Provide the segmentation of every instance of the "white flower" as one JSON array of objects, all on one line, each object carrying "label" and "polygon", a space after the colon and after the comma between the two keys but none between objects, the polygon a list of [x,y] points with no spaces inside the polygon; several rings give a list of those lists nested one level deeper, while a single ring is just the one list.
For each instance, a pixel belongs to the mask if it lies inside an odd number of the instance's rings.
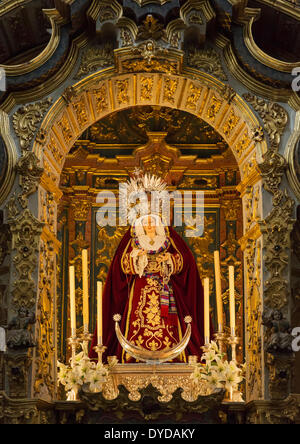
[{"label": "white flower", "polygon": [[93,373],[90,379],[90,383],[89,388],[91,392],[100,392],[102,389],[103,383],[105,382],[105,378],[100,374],[96,373],[98,372],[93,372]]},{"label": "white flower", "polygon": [[211,341],[210,344],[210,349],[213,350],[218,354],[219,354],[219,349],[217,343],[215,341]]},{"label": "white flower", "polygon": [[92,366],[90,361],[88,360],[83,360],[82,362],[75,367],[83,382],[84,383],[89,381],[90,377],[90,375],[93,371],[93,366]]},{"label": "white flower", "polygon": [[219,376],[216,372],[212,372],[208,375],[203,375],[203,377],[207,382],[210,388],[213,389],[218,388],[222,388],[223,386],[221,382],[220,381]]},{"label": "white flower", "polygon": [[58,383],[59,381],[62,385],[66,385],[67,384],[70,370],[65,364],[61,363],[58,360],[57,364],[59,369],[58,376]]},{"label": "white flower", "polygon": [[208,350],[207,352],[202,355],[201,360],[205,360],[206,362],[210,362],[215,360],[216,358],[216,354],[215,350]]},{"label": "white flower", "polygon": [[225,381],[224,379],[225,384],[225,388],[228,390],[237,388],[239,383],[243,380],[242,379],[239,375],[238,372],[232,371],[229,368],[225,373]]},{"label": "white flower", "polygon": [[74,356],[74,361],[72,357],[70,360],[71,366],[74,365],[80,364],[80,363],[82,360],[84,356],[84,354],[85,353],[81,352],[79,353]]},{"label": "white flower", "polygon": [[222,381],[224,378],[224,374],[226,373],[226,369],[227,369],[226,363],[221,360],[218,360],[215,366],[214,365],[214,370],[215,372],[219,377]]},{"label": "white flower", "polygon": [[66,391],[69,391],[73,389],[78,386],[83,384],[83,380],[80,374],[75,366],[69,373],[69,374],[65,388]]}]

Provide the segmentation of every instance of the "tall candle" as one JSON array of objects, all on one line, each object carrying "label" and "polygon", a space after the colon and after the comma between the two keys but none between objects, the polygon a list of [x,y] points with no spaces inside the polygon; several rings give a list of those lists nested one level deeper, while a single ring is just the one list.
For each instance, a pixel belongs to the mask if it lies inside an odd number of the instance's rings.
[{"label": "tall candle", "polygon": [[83,320],[84,332],[88,332],[89,316],[89,310],[88,289],[88,252],[85,248],[83,251],[82,249],[82,268],[83,290]]},{"label": "tall candle", "polygon": [[102,328],[103,317],[102,312],[102,283],[103,282],[99,281],[97,283],[97,329],[98,345],[102,345],[102,337],[103,333]]},{"label": "tall candle", "polygon": [[75,291],[75,270],[74,266],[70,266],[69,269],[69,280],[70,286],[69,284],[70,298],[70,309],[71,329],[71,336],[74,337],[76,336],[76,312]]},{"label": "tall candle", "polygon": [[220,261],[219,251],[217,250],[218,251],[214,251],[214,257],[215,279],[216,293],[217,311],[218,327],[218,331],[221,332],[223,331],[223,305],[222,301],[221,282]]},{"label": "tall candle", "polygon": [[209,343],[210,338],[210,334],[209,307],[209,278],[207,277],[208,278],[204,278],[204,330],[205,344]]},{"label": "tall candle", "polygon": [[234,337],[235,333],[235,298],[234,279],[234,266],[229,266],[229,297],[230,317],[230,323],[231,333]]}]

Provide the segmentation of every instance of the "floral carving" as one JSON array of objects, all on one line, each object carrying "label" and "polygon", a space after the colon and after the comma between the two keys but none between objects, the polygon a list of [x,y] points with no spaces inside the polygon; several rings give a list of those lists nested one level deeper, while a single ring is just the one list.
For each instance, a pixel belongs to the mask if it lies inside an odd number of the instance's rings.
[{"label": "floral carving", "polygon": [[114,58],[113,49],[111,45],[104,45],[100,47],[95,47],[89,48],[83,53],[80,66],[75,78],[78,79],[93,72],[106,67],[114,65]]},{"label": "floral carving", "polygon": [[11,221],[10,226],[12,234],[12,250],[16,252],[13,261],[15,265],[17,273],[17,278],[14,283],[13,296],[13,304],[17,309],[22,306],[30,309],[36,304],[36,289],[34,280],[32,275],[36,268],[37,262],[37,253],[39,249],[39,241],[42,230],[43,224],[35,218],[29,210],[25,209],[16,220]]},{"label": "floral carving", "polygon": [[13,116],[13,126],[16,133],[20,140],[20,144],[22,149],[28,149],[40,122],[47,110],[50,106],[52,102],[51,98],[44,99],[46,100],[24,106],[18,109],[18,110]]},{"label": "floral carving", "polygon": [[261,118],[264,124],[264,128],[268,135],[272,149],[278,149],[282,135],[288,122],[288,114],[286,110],[280,105],[276,103],[272,102],[268,102],[258,97],[254,96],[250,94],[244,94],[243,96],[253,107],[257,112]]},{"label": "floral carving", "polygon": [[41,177],[44,169],[38,166],[39,161],[36,155],[32,152],[26,152],[20,159],[16,167],[17,171],[20,175],[19,183],[22,189],[22,193],[18,197],[19,203],[23,209],[27,207],[28,201],[28,197],[36,191]]},{"label": "floral carving", "polygon": [[213,75],[221,80],[227,80],[227,76],[224,72],[221,62],[219,54],[215,50],[211,49],[204,50],[197,50],[192,53],[188,54],[187,59],[187,64],[190,66],[206,72],[209,74]]}]

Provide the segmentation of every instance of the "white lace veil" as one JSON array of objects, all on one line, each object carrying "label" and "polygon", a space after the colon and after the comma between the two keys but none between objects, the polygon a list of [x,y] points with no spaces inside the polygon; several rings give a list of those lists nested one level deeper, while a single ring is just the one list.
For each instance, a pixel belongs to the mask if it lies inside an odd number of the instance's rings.
[{"label": "white lace veil", "polygon": [[[151,249],[155,250],[159,249],[164,243],[166,239],[165,225],[163,223],[159,215],[151,214],[147,214],[149,215],[144,215],[137,219],[135,223],[135,232],[138,239],[141,247],[147,250]],[[156,234],[154,240],[154,244],[151,248],[149,242],[149,238],[145,232],[144,227],[144,223],[150,216],[154,222],[156,230]]]}]

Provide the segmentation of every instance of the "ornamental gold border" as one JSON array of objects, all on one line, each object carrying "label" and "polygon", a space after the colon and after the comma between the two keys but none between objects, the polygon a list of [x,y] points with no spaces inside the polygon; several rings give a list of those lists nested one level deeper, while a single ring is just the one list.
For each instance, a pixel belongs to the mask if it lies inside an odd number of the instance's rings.
[{"label": "ornamental gold border", "polygon": [[253,57],[261,63],[273,69],[291,74],[293,68],[300,67],[300,61],[292,63],[282,61],[278,59],[274,58],[270,56],[258,47],[258,46],[255,42],[252,31],[252,26],[256,18],[252,17],[243,30],[244,40],[246,46]]},{"label": "ornamental gold border", "polygon": [[296,111],[300,110],[300,99],[296,92],[295,92],[290,88],[286,89],[282,88],[280,89],[265,85],[265,84],[255,79],[242,68],[236,56],[232,45],[229,39],[220,34],[216,37],[216,45],[222,50],[225,64],[229,71],[244,87],[248,89],[256,95],[259,95],[270,100],[288,103],[290,107]]},{"label": "ornamental gold border", "polygon": [[285,157],[288,163],[287,176],[290,185],[296,196],[299,201],[300,199],[300,184],[299,180],[297,176],[295,161],[295,157],[296,151],[300,142],[300,110],[296,114],[294,129],[290,137],[286,146],[285,153]]},{"label": "ornamental gold border", "polygon": [[48,61],[52,56],[55,52],[59,45],[60,41],[60,30],[61,26],[68,22],[60,15],[60,14],[57,10],[54,9],[50,10],[44,10],[45,15],[49,18],[52,30],[50,39],[47,45],[40,54],[28,62],[20,64],[14,65],[1,65],[0,63],[0,68],[4,69],[7,76],[17,76],[26,74],[35,70],[40,67]]},{"label": "ornamental gold border", "polygon": [[0,204],[2,204],[7,197],[13,185],[16,176],[15,167],[17,160],[17,152],[15,144],[10,134],[10,126],[9,117],[5,112],[0,111],[0,133],[2,137],[6,147],[7,157],[7,169],[4,181],[0,189]]}]

